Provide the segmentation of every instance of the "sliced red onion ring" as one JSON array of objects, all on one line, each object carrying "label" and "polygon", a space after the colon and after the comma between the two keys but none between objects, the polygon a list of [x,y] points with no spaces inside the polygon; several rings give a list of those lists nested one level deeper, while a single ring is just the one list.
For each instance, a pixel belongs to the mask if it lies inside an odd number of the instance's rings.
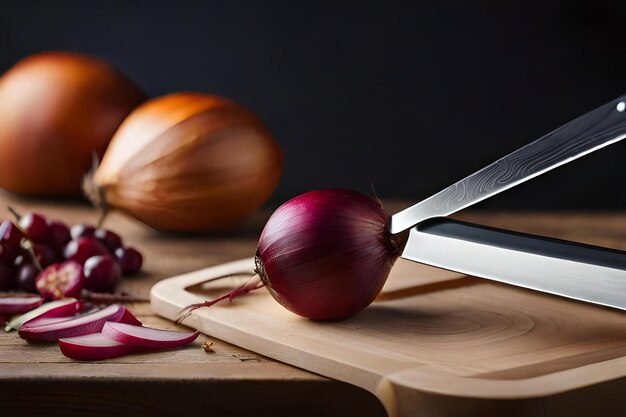
[{"label": "sliced red onion ring", "polygon": [[23,325],[31,321],[46,318],[55,318],[67,316],[72,316],[80,310],[81,306],[80,302],[73,298],[67,298],[46,303],[34,309],[11,320],[5,327],[5,331],[9,332],[10,330],[18,329]]},{"label": "sliced red onion ring", "polygon": [[[70,316],[54,317],[38,317],[31,320],[24,324],[31,328],[37,327],[74,319],[93,313],[101,309],[93,309],[88,311],[81,313],[77,315]],[[142,326],[142,324],[127,308],[118,322]]]},{"label": "sliced red onion ring", "polygon": [[109,359],[121,356],[138,350],[138,348],[133,346],[121,343],[108,338],[101,333],[90,334],[74,337],[59,339],[58,343],[61,351],[65,356],[75,360],[90,361]]},{"label": "sliced red onion ring", "polygon": [[86,313],[78,315],[71,316],[53,317],[46,317],[36,318],[28,322],[27,328],[34,328],[42,326],[46,326],[55,323],[71,320],[83,315],[91,314],[94,311],[91,311]]},{"label": "sliced red onion ring", "polygon": [[96,311],[92,313],[75,317],[68,320],[36,326],[23,325],[18,331],[20,337],[30,341],[43,342],[48,342],[55,341],[61,338],[72,337],[100,332],[106,321],[118,321],[123,317],[126,310],[124,306],[115,304]]},{"label": "sliced red onion ring", "polygon": [[40,297],[2,297],[0,300],[0,314],[7,315],[20,314],[34,309],[39,306],[43,303],[44,299]]},{"label": "sliced red onion ring", "polygon": [[191,332],[182,332],[162,330],[146,327],[114,322],[107,322],[102,329],[102,334],[107,337],[118,342],[137,347],[154,348],[167,348],[183,346],[192,342],[197,338],[200,333],[199,331]]},{"label": "sliced red onion ring", "polygon": [[141,326],[144,324],[138,320],[128,309],[126,309],[123,315],[118,322],[121,323],[125,323],[130,325],[134,325]]}]

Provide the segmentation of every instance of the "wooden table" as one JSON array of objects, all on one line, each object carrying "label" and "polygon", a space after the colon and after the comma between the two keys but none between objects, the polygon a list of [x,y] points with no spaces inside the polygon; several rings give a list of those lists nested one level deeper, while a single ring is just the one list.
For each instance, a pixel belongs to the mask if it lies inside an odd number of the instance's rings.
[{"label": "wooden table", "polygon": [[[286,365],[204,335],[186,348],[147,354],[140,354],[94,363],[75,362],[62,356],[56,345],[30,345],[12,333],[1,332],[0,338],[0,408],[4,415],[45,415],[82,416],[114,415],[192,415],[233,416],[249,415],[348,416],[385,416],[385,411],[373,395],[361,389]],[[122,290],[147,297],[152,285],[163,278],[250,256],[254,253],[258,237],[269,211],[262,211],[235,232],[199,235],[167,235],[156,232],[120,214],[112,213],[104,225],[121,234],[127,243],[141,249],[146,257],[141,276],[125,279]],[[626,213],[487,213],[471,212],[456,216],[461,219],[489,225],[617,248],[626,250]],[[22,212],[33,210],[70,223],[94,223],[98,215],[94,210],[82,203],[18,199],[0,192],[0,207],[10,205]],[[147,325],[171,329],[182,327],[154,315],[148,303],[134,303],[128,307]],[[201,346],[206,339],[213,342],[214,353],[206,353]],[[392,212],[403,205],[389,203],[388,209]],[[9,218],[9,212],[3,209],[0,218]]]}]

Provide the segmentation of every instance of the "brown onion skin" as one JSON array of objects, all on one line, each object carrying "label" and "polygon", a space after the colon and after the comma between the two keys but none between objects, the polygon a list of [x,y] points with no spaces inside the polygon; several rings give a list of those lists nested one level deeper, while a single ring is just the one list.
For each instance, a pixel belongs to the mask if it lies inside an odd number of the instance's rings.
[{"label": "brown onion skin", "polygon": [[97,59],[69,52],[44,52],[24,59],[13,66],[0,79],[0,187],[18,194],[34,196],[81,196],[81,180],[92,164],[92,156],[94,152],[101,157],[114,133],[125,117],[138,105],[145,100],[145,95],[124,75],[104,62]]},{"label": "brown onion skin", "polygon": [[243,107],[225,98],[198,93],[182,92],[153,99],[138,107],[124,122],[112,140],[109,149],[94,176],[94,183],[101,191],[107,207],[125,212],[151,227],[162,231],[189,232],[225,230],[238,224],[266,201],[277,185],[282,169],[282,151],[260,119]]},{"label": "brown onion skin", "polygon": [[328,189],[307,192],[290,200],[277,209],[268,221],[261,235],[255,258],[257,273],[274,298],[287,309],[301,316],[316,320],[338,320],[352,316],[371,304],[380,292],[390,272],[406,241],[406,235],[392,235],[387,231],[388,215],[379,201],[354,191],[337,189]]}]

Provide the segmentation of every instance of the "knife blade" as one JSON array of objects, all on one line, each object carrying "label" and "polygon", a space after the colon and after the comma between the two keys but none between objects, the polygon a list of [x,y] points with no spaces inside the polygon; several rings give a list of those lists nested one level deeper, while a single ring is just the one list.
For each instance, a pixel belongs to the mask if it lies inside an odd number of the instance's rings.
[{"label": "knife blade", "polygon": [[574,120],[485,167],[432,196],[392,216],[389,226],[390,233],[398,233],[410,229],[408,240],[401,256],[410,260],[479,277],[592,303],[626,310],[626,252],[538,236],[519,233],[449,220],[446,216],[506,190],[555,168],[623,139],[626,135],[626,94]]},{"label": "knife blade", "polygon": [[514,232],[442,218],[427,220],[411,229],[402,257],[414,261],[475,276],[591,303],[626,310],[626,252],[551,238]]},{"label": "knife blade", "polygon": [[546,135],[522,147],[482,169],[453,184],[436,194],[393,215],[389,224],[389,231],[394,234],[404,231],[427,219],[447,216],[567,163],[623,139],[626,135],[626,94],[575,119]]}]

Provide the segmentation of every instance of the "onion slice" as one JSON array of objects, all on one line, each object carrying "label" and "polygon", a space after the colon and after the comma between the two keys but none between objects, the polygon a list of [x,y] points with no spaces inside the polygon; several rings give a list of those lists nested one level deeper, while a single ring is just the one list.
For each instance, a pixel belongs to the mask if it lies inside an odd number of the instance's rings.
[{"label": "onion slice", "polygon": [[[90,314],[91,314],[101,309],[97,308],[79,314],[70,316],[50,317],[38,317],[31,320],[24,324],[29,327],[27,328],[32,328],[51,324],[74,319]],[[124,313],[119,320],[120,323],[124,323],[138,325],[143,325],[128,309],[125,309]]]},{"label": "onion slice", "polygon": [[61,338],[78,336],[100,332],[107,321],[119,321],[124,315],[126,309],[123,305],[114,304],[89,314],[81,315],[75,317],[68,320],[36,326],[24,324],[18,331],[19,336],[29,341],[42,342],[49,342],[56,341]]},{"label": "onion slice", "polygon": [[118,322],[121,323],[125,323],[130,325],[134,325],[141,326],[144,324],[136,318],[127,308],[124,313]]},{"label": "onion slice", "polygon": [[33,320],[48,318],[56,318],[73,315],[79,311],[81,307],[81,303],[76,298],[67,298],[46,303],[34,309],[11,320],[5,327],[5,331],[7,332],[18,329],[23,325]]},{"label": "onion slice", "polygon": [[197,338],[200,333],[199,331],[191,332],[181,332],[157,329],[146,327],[113,322],[107,322],[102,329],[102,334],[107,337],[118,342],[137,347],[154,348],[167,348],[183,346],[192,342]]},{"label": "onion slice", "polygon": [[101,333],[90,334],[74,337],[59,339],[58,344],[63,355],[72,359],[86,361],[103,360],[118,357],[135,351],[139,349],[133,346],[121,343],[106,337]]},{"label": "onion slice", "polygon": [[[91,314],[95,310],[87,312],[77,315],[70,316],[50,317],[39,317],[31,320],[26,324],[27,328],[34,328],[48,325],[65,321],[71,320],[84,315]],[[21,327],[17,329],[18,331]]]},{"label": "onion slice", "polygon": [[0,314],[7,315],[17,314],[24,313],[28,311],[32,310],[39,306],[43,303],[44,299],[40,297],[2,297],[0,300]]}]

